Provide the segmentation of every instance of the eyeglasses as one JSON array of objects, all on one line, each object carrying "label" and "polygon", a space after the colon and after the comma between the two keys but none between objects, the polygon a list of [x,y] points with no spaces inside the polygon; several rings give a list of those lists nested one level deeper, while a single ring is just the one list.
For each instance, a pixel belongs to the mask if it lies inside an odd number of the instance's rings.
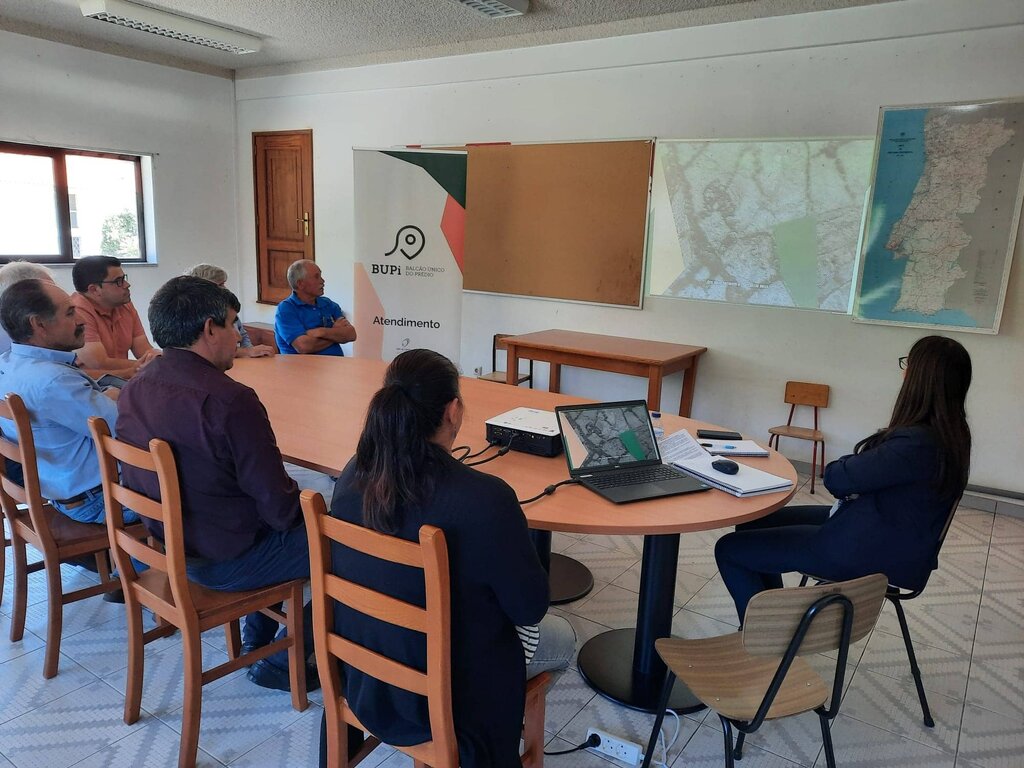
[{"label": "eyeglasses", "polygon": [[903,356],[898,358],[898,363],[900,370],[906,370],[908,361],[908,356]]},{"label": "eyeglasses", "polygon": [[101,285],[106,284],[113,284],[119,288],[123,288],[128,278],[127,274],[122,274],[122,275],[110,280],[103,280],[97,282]]}]

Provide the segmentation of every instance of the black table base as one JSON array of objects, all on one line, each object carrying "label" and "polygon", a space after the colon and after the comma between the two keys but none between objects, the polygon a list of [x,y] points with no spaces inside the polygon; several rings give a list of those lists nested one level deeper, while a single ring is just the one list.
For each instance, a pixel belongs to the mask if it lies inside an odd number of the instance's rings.
[{"label": "black table base", "polygon": [[[640,679],[640,675],[634,672],[635,629],[619,629],[600,634],[588,641],[581,649],[578,656],[578,669],[585,680],[601,695],[617,703],[632,709],[650,713],[656,712],[664,680],[663,666],[655,679]],[[669,701],[669,708],[679,713],[696,712],[706,707],[678,679]]]},{"label": "black table base", "polygon": [[550,559],[549,578],[550,600],[551,605],[557,605],[576,601],[590,593],[594,585],[593,575],[583,563],[561,554],[551,552]]}]

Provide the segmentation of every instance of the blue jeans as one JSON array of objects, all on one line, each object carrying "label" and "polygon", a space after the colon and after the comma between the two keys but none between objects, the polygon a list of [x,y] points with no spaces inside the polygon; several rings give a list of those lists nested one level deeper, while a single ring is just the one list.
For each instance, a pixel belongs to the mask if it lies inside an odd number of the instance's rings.
[{"label": "blue jeans", "polygon": [[564,617],[553,614],[546,614],[539,624],[540,633],[538,646],[532,658],[526,665],[526,676],[529,680],[544,671],[565,668],[575,655],[577,637],[572,626]]},{"label": "blue jeans", "polygon": [[799,572],[834,580],[842,580],[859,574],[849,574],[819,547],[814,546],[813,540],[820,527],[828,518],[829,506],[805,505],[783,508],[763,518],[737,526],[735,532],[723,536],[716,544],[715,555],[721,576],[735,603],[741,626],[749,600],[758,592],[783,586],[782,573]]},{"label": "blue jeans", "polygon": [[[53,507],[66,516],[79,522],[93,524],[105,524],[105,507],[102,489],[85,492],[86,499],[84,503],[72,507],[68,507],[56,501],[52,501]],[[126,524],[138,522],[140,518],[138,513],[126,508],[123,512],[123,519]]]},{"label": "blue jeans", "polygon": [[[232,560],[189,565],[187,571],[189,578],[208,588],[223,591],[240,591],[260,588],[298,578],[308,578],[310,574],[309,552],[305,527],[301,525],[286,531],[270,531],[247,552]],[[280,628],[277,622],[258,611],[246,616],[242,634],[242,641],[260,647],[286,635],[286,628]],[[313,640],[311,608],[308,603],[303,610],[303,660],[313,653]],[[286,670],[288,662],[287,651],[282,651],[268,657],[267,661]]]}]

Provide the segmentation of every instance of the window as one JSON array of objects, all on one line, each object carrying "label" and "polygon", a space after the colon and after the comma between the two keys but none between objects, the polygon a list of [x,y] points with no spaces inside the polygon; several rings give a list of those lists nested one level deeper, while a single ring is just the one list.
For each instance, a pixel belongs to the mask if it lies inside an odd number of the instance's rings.
[{"label": "window", "polygon": [[144,158],[140,156],[0,142],[0,262],[19,259],[50,263],[69,263],[85,255],[114,255],[123,261],[144,261],[146,256],[142,173]]}]

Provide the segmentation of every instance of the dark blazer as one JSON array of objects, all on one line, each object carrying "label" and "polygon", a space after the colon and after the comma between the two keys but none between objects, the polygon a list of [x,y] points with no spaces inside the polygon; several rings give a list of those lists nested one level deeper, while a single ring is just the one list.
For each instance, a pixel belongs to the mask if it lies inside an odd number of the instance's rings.
[{"label": "dark blazer", "polygon": [[927,427],[898,428],[883,443],[861,453],[844,456],[828,464],[825,470],[824,485],[835,497],[843,500],[838,511],[822,525],[811,545],[828,550],[830,558],[852,570],[863,573],[884,572],[892,584],[908,589],[923,588],[931,571],[937,567],[937,542],[955,498],[939,495],[936,484],[939,463],[937,443]]},{"label": "dark blazer", "polygon": [[[513,490],[502,480],[466,467],[440,451],[434,462],[438,479],[433,497],[422,506],[403,510],[404,522],[396,536],[415,541],[423,524],[435,525],[445,532],[450,563],[453,713],[462,767],[499,768],[519,766],[518,748],[525,701],[525,657],[514,626],[539,623],[548,606],[548,579],[529,537],[526,521]],[[394,745],[412,745],[430,739],[426,699],[391,687],[348,667],[344,668],[345,698],[362,723],[375,735]],[[367,557],[336,544],[332,550],[332,571],[338,575],[421,606],[426,602],[421,571]],[[335,612],[336,631],[362,645],[376,649],[421,670],[425,669],[425,641],[420,633],[384,624],[338,605]],[[350,462],[337,481],[330,514],[351,523],[362,524],[362,496],[354,486],[354,462]]]}]

